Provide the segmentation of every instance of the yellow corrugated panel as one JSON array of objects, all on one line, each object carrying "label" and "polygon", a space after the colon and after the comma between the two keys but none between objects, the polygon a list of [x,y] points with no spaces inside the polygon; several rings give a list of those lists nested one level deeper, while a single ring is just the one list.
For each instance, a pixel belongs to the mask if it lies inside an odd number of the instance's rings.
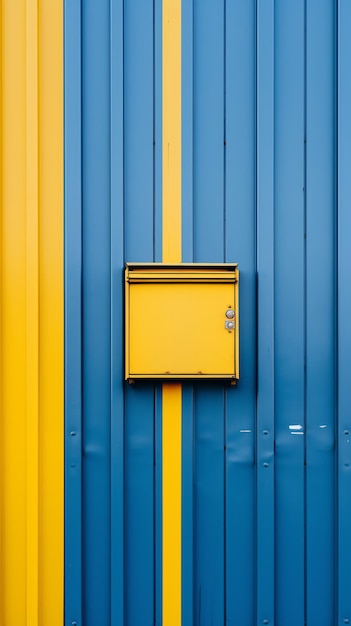
[{"label": "yellow corrugated panel", "polygon": [[1,0],[1,124],[0,169],[1,191],[1,319],[1,339],[0,506],[1,535],[0,540],[0,626],[62,625],[63,621],[63,61],[63,20],[61,0]]},{"label": "yellow corrugated panel", "polygon": [[[163,0],[162,12],[163,16],[163,71],[162,75],[163,87],[163,122],[162,126],[163,144],[163,164],[162,168],[163,206],[162,222],[163,226],[163,263],[180,263],[182,254],[181,243],[181,0]],[[181,385],[163,385],[163,426],[162,430],[163,444],[162,461],[163,487],[162,491],[163,513],[163,626],[180,626],[181,622],[181,422],[182,418],[181,405],[182,392]]]},{"label": "yellow corrugated panel", "polygon": [[[3,551],[3,530],[2,519],[3,515],[2,506],[3,480],[3,465],[2,460],[3,456],[2,437],[2,403],[3,387],[2,383],[3,379],[2,366],[2,353],[3,349],[2,334],[2,252],[0,247],[0,623],[2,623],[3,619],[2,604],[3,606],[3,586],[2,573]],[[2,192],[2,152],[1,148],[2,144],[2,60],[2,10],[0,10],[0,246],[2,245],[2,223],[1,214]]]}]

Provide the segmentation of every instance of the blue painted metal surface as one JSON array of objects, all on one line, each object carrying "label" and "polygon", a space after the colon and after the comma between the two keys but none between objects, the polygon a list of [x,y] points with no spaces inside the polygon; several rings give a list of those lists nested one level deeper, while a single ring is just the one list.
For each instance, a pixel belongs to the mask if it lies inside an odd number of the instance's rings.
[{"label": "blue painted metal surface", "polygon": [[[161,595],[161,518],[161,440],[160,387],[125,388],[123,378],[123,327],[122,268],[127,258],[137,261],[161,261],[161,1],[133,2],[90,0],[84,3],[65,3],[65,59],[66,63],[65,146],[70,155],[66,160],[66,520],[66,624],[130,624],[161,623],[162,600]],[[74,428],[78,435],[69,439],[69,432]]]},{"label": "blue painted metal surface", "polygon": [[[236,389],[227,390],[225,410],[226,427],[225,504],[225,558],[226,614],[227,624],[253,624],[255,613],[255,444],[256,420],[256,278],[256,196],[255,189],[256,163],[256,101],[256,26],[255,1],[251,1],[226,4],[225,49],[225,206],[225,261],[231,262],[240,257],[240,309],[246,312],[240,323],[241,358],[240,366],[245,373]],[[246,59],[246,70],[242,71],[242,58]],[[240,574],[237,566],[241,562]]]},{"label": "blue painted metal surface", "polygon": [[[98,623],[109,623],[111,614],[111,557],[110,546],[111,524],[111,477],[110,428],[111,405],[110,390],[111,362],[111,309],[110,192],[110,39],[109,2],[88,2],[82,4],[82,178],[83,210],[82,230],[83,272],[82,348],[83,360],[82,396],[83,400],[83,552],[84,556],[83,597],[83,623],[88,626]],[[90,540],[98,530],[99,541]]]},{"label": "blue painted metal surface", "polygon": [[351,252],[348,235],[351,227],[351,183],[349,172],[351,157],[351,119],[349,114],[351,102],[351,77],[347,66],[351,48],[349,33],[351,26],[351,4],[344,0],[339,0],[337,8],[338,22],[337,56],[338,60],[337,73],[338,82],[337,101],[337,146],[338,186],[337,190],[338,212],[338,226],[337,283],[338,287],[337,296],[338,360],[338,415],[336,432],[339,452],[337,463],[337,509],[336,514],[337,532],[335,545],[337,550],[338,581],[335,618],[337,624],[351,623],[351,614],[350,577],[351,537],[349,531],[349,521],[351,513],[351,491],[350,487],[351,475],[351,443],[350,394],[351,390],[350,369],[351,331],[349,320],[351,305],[351,287],[348,275],[351,258]]},{"label": "blue painted metal surface", "polygon": [[81,187],[82,167],[81,140],[81,12],[80,1],[65,3],[65,38],[64,61],[65,83],[65,122],[64,126],[65,158],[64,174],[65,178],[65,410],[65,561],[64,565],[65,579],[65,624],[73,624],[82,625],[82,572],[83,568],[82,539],[82,354],[81,328],[82,308],[82,191]]},{"label": "blue painted metal surface", "polygon": [[257,448],[256,458],[257,476],[257,516],[256,520],[257,532],[256,556],[257,560],[257,613],[255,624],[275,623],[275,492],[274,469],[274,441],[275,383],[274,350],[275,342],[274,325],[275,321],[274,308],[275,285],[274,280],[274,220],[275,212],[274,189],[274,164],[275,160],[274,131],[274,109],[275,48],[274,35],[275,29],[274,0],[257,0],[257,17],[256,70],[257,74],[256,91],[256,117],[257,129],[256,146],[257,260],[257,422],[256,426]]},{"label": "blue painted metal surface", "polygon": [[[336,394],[336,302],[337,250],[336,181],[337,165],[335,152],[337,132],[336,99],[337,69],[336,65],[337,15],[335,3],[325,0],[319,3],[311,3],[307,6],[306,39],[306,53],[309,60],[306,75],[306,176],[307,180],[306,199],[306,365],[306,450],[306,576],[307,624],[326,626],[334,622],[336,604],[335,589],[332,583],[336,580],[335,546],[336,540],[335,479],[335,450],[337,413]],[[319,296],[322,290],[325,298],[325,320],[320,317]],[[322,258],[328,259],[322,278],[320,270],[320,262]]]},{"label": "blue painted metal surface", "polygon": [[[124,4],[124,113],[125,135],[124,143],[125,217],[125,260],[147,261],[154,258],[155,251],[154,232],[155,199],[154,190],[154,24],[153,3],[141,1]],[[154,583],[155,579],[155,484],[154,480],[155,440],[155,401],[154,386],[127,387],[125,397],[125,535],[126,556],[125,567],[126,601],[125,621],[132,624],[153,623],[155,603]]]},{"label": "blue painted metal surface", "polygon": [[[210,0],[203,3],[199,0],[194,0],[193,48],[194,52],[193,100],[193,178],[194,189],[193,204],[193,234],[194,240],[193,261],[198,262],[223,262],[225,258],[224,225],[225,204],[224,199],[224,112],[225,108],[224,91],[224,3]],[[194,395],[194,552],[194,573],[193,578],[194,600],[194,622],[201,624],[225,624],[225,434],[225,393],[223,388],[210,384],[205,387],[197,385]]]},{"label": "blue painted metal surface", "polygon": [[306,426],[304,400],[305,386],[304,363],[305,356],[304,291],[305,260],[304,255],[304,223],[305,217],[304,182],[304,4],[302,0],[293,3],[276,3],[275,18],[275,157],[274,180],[274,251],[275,312],[274,316],[275,438],[275,614],[276,623],[291,626],[304,623],[304,559],[305,551],[304,520],[304,455]]},{"label": "blue painted metal surface", "polygon": [[[188,262],[240,262],[241,378],[235,390],[212,384],[183,386],[182,421],[182,624],[309,626],[329,626],[351,620],[350,589],[350,392],[350,248],[351,84],[349,71],[351,14],[347,0],[193,0],[182,3],[182,260]],[[66,624],[142,625],[162,623],[162,419],[160,386],[144,383],[131,388],[123,383],[123,319],[122,270],[124,261],[161,261],[162,189],[161,177],[162,69],[161,0],[65,0],[66,417]]]},{"label": "blue painted metal surface", "polygon": [[123,624],[125,607],[125,545],[124,541],[125,531],[124,498],[125,494],[124,485],[125,474],[124,457],[124,437],[125,433],[124,416],[124,394],[122,382],[124,365],[122,352],[120,347],[123,342],[123,308],[121,304],[121,280],[120,269],[123,264],[124,254],[123,238],[124,222],[123,202],[124,196],[124,178],[123,174],[124,148],[124,104],[123,100],[124,80],[123,52],[124,46],[124,21],[123,0],[112,0],[110,4],[110,19],[111,23],[110,38],[110,142],[110,158],[112,175],[110,184],[111,202],[110,210],[111,298],[111,372],[110,376],[111,432],[110,448],[111,452],[111,585],[111,624]]}]

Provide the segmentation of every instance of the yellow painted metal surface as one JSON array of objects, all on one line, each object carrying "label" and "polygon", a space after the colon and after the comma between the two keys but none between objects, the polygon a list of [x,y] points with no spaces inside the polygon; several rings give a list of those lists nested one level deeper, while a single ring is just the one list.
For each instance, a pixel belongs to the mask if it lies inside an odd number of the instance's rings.
[{"label": "yellow painted metal surface", "polygon": [[173,285],[163,284],[149,285],[134,285],[130,295],[130,326],[131,330],[130,357],[130,366],[131,376],[138,373],[152,376],[154,374],[180,376],[184,374],[196,376],[207,374],[234,376],[234,341],[235,333],[225,328],[225,311],[228,306],[234,307],[234,289],[232,285],[180,284]]},{"label": "yellow painted metal surface", "polygon": [[[237,265],[221,265],[216,268],[203,265],[177,265],[163,269],[156,264],[148,267],[130,266],[126,268],[126,316],[127,322],[126,347],[126,378],[199,378],[208,377],[237,378],[239,374],[237,367],[238,309],[237,304],[238,282]],[[228,309],[233,312],[234,319],[226,317]]]},{"label": "yellow painted metal surface", "polygon": [[162,473],[163,487],[162,491],[163,513],[163,626],[181,626],[181,620],[181,456],[182,434],[181,427],[182,409],[181,404],[182,400],[181,385],[163,385],[162,408],[163,422],[162,426],[163,438],[163,460]]},{"label": "yellow painted metal surface", "polygon": [[0,177],[1,183],[0,308],[1,312],[0,427],[0,526],[0,626],[47,625],[56,626],[63,624],[63,43],[63,13],[61,0],[3,0],[1,4],[1,85],[0,100],[1,114]]},{"label": "yellow painted metal surface", "polygon": [[[163,157],[162,168],[163,212],[162,216],[163,232],[163,263],[179,263],[181,259],[181,42],[181,0],[163,0],[162,5],[162,144]],[[177,385],[164,385],[162,392],[163,407],[162,420],[162,473],[163,477],[162,494],[163,508],[162,543],[163,547],[162,582],[162,620],[164,626],[180,626],[181,622],[181,449],[182,392],[181,386]]]},{"label": "yellow painted metal surface", "polygon": [[163,263],[177,263],[181,261],[181,136],[181,0],[163,0],[162,10],[163,18],[163,53],[162,57],[163,63],[162,79],[163,83],[162,105],[162,119],[163,169],[162,173],[163,205],[162,222],[163,228],[162,239]]}]

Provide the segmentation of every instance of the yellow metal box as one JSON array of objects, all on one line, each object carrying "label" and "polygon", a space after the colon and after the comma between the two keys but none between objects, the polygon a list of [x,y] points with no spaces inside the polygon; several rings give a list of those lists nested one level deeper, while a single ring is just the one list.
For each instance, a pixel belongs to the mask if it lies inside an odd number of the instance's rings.
[{"label": "yellow metal box", "polygon": [[125,271],[125,378],[129,380],[138,379],[231,379],[234,383],[239,377],[239,273],[237,264],[135,264],[127,263]]}]

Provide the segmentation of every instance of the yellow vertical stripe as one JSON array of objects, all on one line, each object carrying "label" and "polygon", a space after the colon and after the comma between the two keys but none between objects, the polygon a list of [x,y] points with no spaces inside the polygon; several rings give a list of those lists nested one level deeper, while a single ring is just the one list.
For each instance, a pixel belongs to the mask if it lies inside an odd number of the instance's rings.
[{"label": "yellow vertical stripe", "polygon": [[1,572],[0,577],[0,624],[6,626],[61,626],[63,622],[63,60],[63,12],[61,0],[2,0],[1,5],[0,163],[1,221],[0,238],[0,321],[1,357],[0,380],[0,426],[1,430],[0,485]]},{"label": "yellow vertical stripe", "polygon": [[163,488],[162,492],[163,500],[163,594],[163,626],[179,626],[181,622],[181,414],[181,385],[175,384],[163,384],[162,405],[163,427],[162,462]]},{"label": "yellow vertical stripe", "polygon": [[2,352],[3,348],[2,335],[2,253],[1,247],[2,243],[2,216],[1,212],[2,200],[2,59],[3,55],[2,36],[2,8],[0,3],[0,624],[3,624],[3,589],[2,572],[3,554],[2,541],[3,533],[2,520],[3,516],[2,503],[2,499],[1,495],[3,491],[3,468],[2,464],[3,452],[2,443],[3,439],[2,426],[2,417],[3,411],[2,407],[3,387],[2,383],[3,379],[2,372]]},{"label": "yellow vertical stripe", "polygon": [[162,131],[163,135],[163,174],[162,178],[163,190],[163,212],[162,216],[163,230],[163,263],[176,263],[181,262],[181,117],[181,0],[163,0],[163,69],[162,73],[163,89],[163,105],[162,109],[163,123]]},{"label": "yellow vertical stripe", "polygon": [[39,526],[40,530],[40,542],[39,563],[40,581],[39,592],[41,625],[63,626],[63,558],[64,552],[63,529],[64,472],[63,467],[64,434],[63,423],[64,408],[63,353],[64,340],[63,331],[63,278],[64,274],[63,243],[63,0],[41,0],[40,7],[39,52],[39,104],[40,118],[39,141],[39,162],[40,166],[39,187],[40,231],[40,281],[39,308],[40,330],[40,387],[39,391],[40,413],[39,456],[40,478],[39,486],[40,508]]},{"label": "yellow vertical stripe", "polygon": [[27,539],[26,533],[27,505],[26,463],[27,375],[26,357],[27,351],[26,341],[27,333],[26,312],[27,308],[26,269],[27,253],[26,220],[26,9],[25,0],[3,0],[2,5],[2,160],[2,201],[1,205],[2,237],[1,245],[2,259],[2,427],[2,490],[0,495],[2,502],[2,591],[2,624],[9,626],[21,626],[27,623],[26,579]]},{"label": "yellow vertical stripe", "polygon": [[27,456],[26,460],[27,480],[27,624],[38,624],[38,546],[39,534],[38,527],[39,505],[38,441],[39,437],[39,254],[38,159],[38,11],[37,0],[27,0],[26,5],[26,212],[27,222],[26,226],[27,236],[27,382]]},{"label": "yellow vertical stripe", "polygon": [[[162,73],[163,89],[163,104],[162,108],[163,122],[162,130],[163,142],[163,212],[162,216],[163,228],[163,263],[176,263],[181,261],[181,0],[163,0],[163,69]],[[163,515],[163,626],[177,626],[181,624],[181,418],[181,400],[182,396],[181,385],[163,385],[162,399],[163,430],[162,429]]]}]

